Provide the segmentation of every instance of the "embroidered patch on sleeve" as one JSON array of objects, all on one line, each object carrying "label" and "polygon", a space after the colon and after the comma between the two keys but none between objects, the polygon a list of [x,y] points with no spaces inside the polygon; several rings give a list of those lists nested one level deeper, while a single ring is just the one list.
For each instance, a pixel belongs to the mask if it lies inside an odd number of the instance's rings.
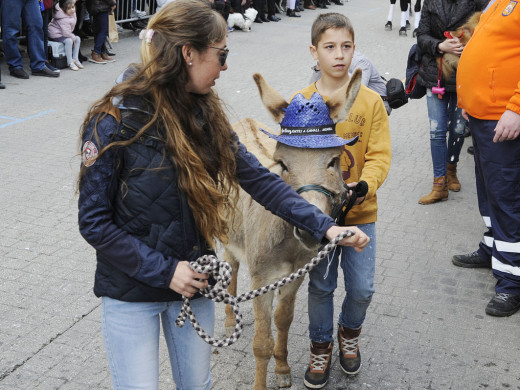
[{"label": "embroidered patch on sleeve", "polygon": [[508,16],[512,13],[518,2],[519,1],[510,1],[508,5],[505,8],[502,13],[503,16]]},{"label": "embroidered patch on sleeve", "polygon": [[89,141],[88,141],[84,143],[82,150],[82,161],[85,167],[89,167],[93,165],[95,162],[98,155],[98,150],[96,146],[93,142]]}]

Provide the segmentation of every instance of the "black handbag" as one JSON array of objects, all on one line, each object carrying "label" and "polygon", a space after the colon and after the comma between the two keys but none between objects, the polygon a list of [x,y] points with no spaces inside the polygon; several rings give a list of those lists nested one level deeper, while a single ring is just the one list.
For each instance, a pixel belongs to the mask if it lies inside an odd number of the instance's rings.
[{"label": "black handbag", "polygon": [[393,109],[399,108],[404,105],[408,102],[408,98],[405,92],[405,89],[402,81],[396,78],[392,78],[386,83],[387,95],[387,99],[389,106]]}]

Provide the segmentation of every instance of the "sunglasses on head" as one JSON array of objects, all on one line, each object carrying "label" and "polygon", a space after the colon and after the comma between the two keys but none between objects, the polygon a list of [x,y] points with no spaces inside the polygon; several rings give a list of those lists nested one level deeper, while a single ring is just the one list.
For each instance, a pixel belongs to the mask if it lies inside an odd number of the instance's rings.
[{"label": "sunglasses on head", "polygon": [[221,67],[222,67],[225,65],[229,51],[229,50],[227,47],[223,48],[209,46],[207,47],[212,48],[221,51],[221,54],[219,55],[219,59]]}]

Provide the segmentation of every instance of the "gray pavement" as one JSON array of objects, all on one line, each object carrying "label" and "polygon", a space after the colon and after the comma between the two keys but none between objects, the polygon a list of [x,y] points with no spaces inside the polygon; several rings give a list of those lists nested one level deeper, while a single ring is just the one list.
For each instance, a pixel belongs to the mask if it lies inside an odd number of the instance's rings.
[{"label": "gray pavement", "polygon": [[[0,94],[0,390],[27,389],[111,389],[100,329],[100,300],[92,294],[95,259],[93,250],[81,239],[77,229],[76,178],[79,166],[78,130],[88,107],[107,90],[127,64],[137,60],[139,41],[136,34],[127,33],[115,46],[117,63],[102,65],[87,63],[83,71],[62,70],[60,79],[32,78],[20,81],[8,75],[5,60],[1,60],[2,80],[7,86]],[[426,100],[419,100],[394,111],[390,117],[393,159],[388,179],[378,193],[380,204],[377,247],[376,291],[365,322],[360,343],[363,359],[362,371],[352,379],[343,376],[335,356],[328,389],[520,389],[520,313],[508,318],[493,318],[484,314],[484,307],[493,294],[494,278],[489,270],[469,270],[453,267],[449,257],[475,249],[485,228],[477,211],[472,157],[463,149],[459,168],[462,192],[451,194],[448,202],[427,206],[417,204],[418,198],[431,190],[432,175]],[[287,98],[308,83],[313,63],[308,51],[311,23],[319,12],[306,10],[299,19],[283,17],[281,23],[254,24],[252,32],[235,31],[228,36],[229,70],[223,73],[216,86],[233,122],[248,115],[276,128],[260,101],[251,75],[258,71]],[[342,7],[331,5],[330,10],[347,14],[355,26],[357,47],[370,57],[385,77],[404,77],[407,52],[414,39],[399,37],[397,30],[384,32],[389,2],[377,0],[352,0]],[[254,379],[254,359],[252,351],[253,322],[251,301],[241,305],[245,326],[241,339],[230,347],[214,350],[212,365],[213,389],[251,389]],[[294,322],[290,334],[289,358],[293,369],[293,389],[303,389],[303,375],[308,359],[306,281],[298,296]],[[174,389],[165,348],[161,341],[161,389]],[[217,303],[216,335],[223,336],[224,307]],[[248,290],[248,279],[243,273],[238,286],[241,292]],[[271,363],[268,384],[270,389],[277,388]],[[89,53],[93,41],[83,43],[83,53]],[[399,23],[396,11],[394,25]],[[336,297],[337,311],[341,301]]]}]

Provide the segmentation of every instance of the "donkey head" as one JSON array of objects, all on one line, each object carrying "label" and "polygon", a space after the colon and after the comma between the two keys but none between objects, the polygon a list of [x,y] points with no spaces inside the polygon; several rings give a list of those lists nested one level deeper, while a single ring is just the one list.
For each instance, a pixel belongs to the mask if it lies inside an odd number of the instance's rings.
[{"label": "donkey head", "polygon": [[[308,201],[325,213],[330,214],[334,208],[339,206],[344,198],[345,190],[339,163],[343,144],[353,145],[358,139],[345,140],[335,134],[335,124],[346,119],[359,91],[361,83],[361,70],[356,70],[348,82],[326,102],[316,92],[309,100],[298,93],[289,104],[275,89],[268,85],[260,74],[253,75],[264,104],[275,120],[281,124],[281,134],[277,136],[263,130],[268,136],[278,141],[272,158],[278,165],[271,169]],[[314,250],[321,245],[307,232],[294,228],[293,234],[306,248]]]}]

